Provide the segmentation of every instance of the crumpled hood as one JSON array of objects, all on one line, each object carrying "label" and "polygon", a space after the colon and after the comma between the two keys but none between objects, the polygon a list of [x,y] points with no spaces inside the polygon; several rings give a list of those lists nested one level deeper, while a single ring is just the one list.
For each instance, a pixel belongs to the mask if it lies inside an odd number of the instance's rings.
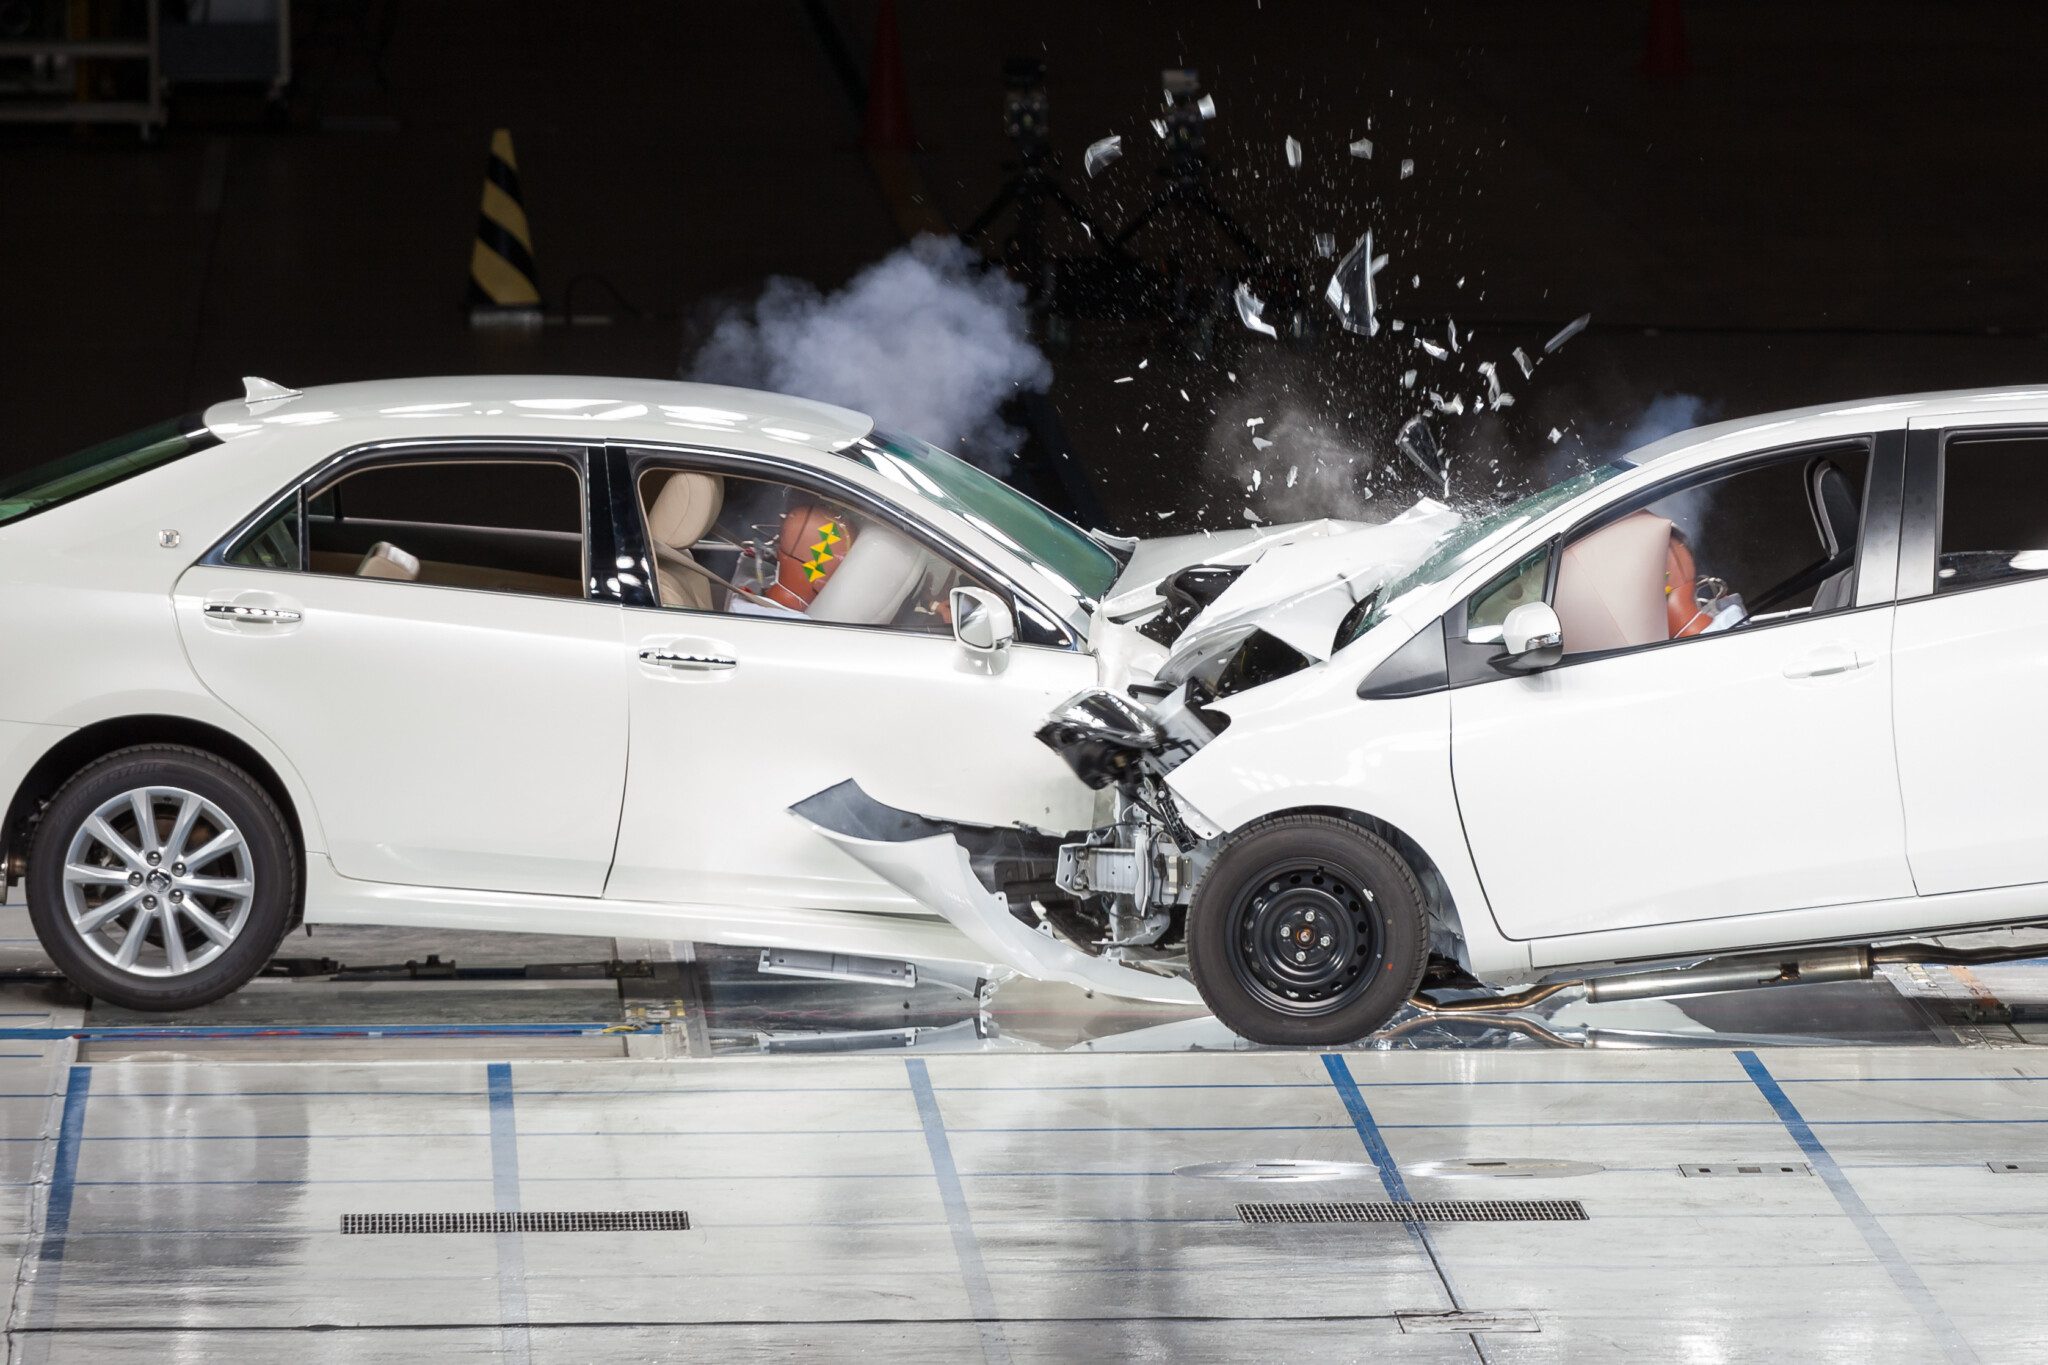
[{"label": "crumpled hood", "polygon": [[1158,585],[1175,572],[1195,564],[1249,564],[1273,547],[1351,532],[1367,525],[1361,522],[1324,519],[1313,521],[1142,539],[1099,609],[1112,619],[1121,621],[1141,617],[1162,603]]},{"label": "crumpled hood", "polygon": [[1318,534],[1291,536],[1243,547],[1235,558],[1189,562],[1245,562],[1245,550],[1250,554],[1249,568],[1191,621],[1175,643],[1157,677],[1165,684],[1181,681],[1203,662],[1261,629],[1318,663],[1329,657],[1338,625],[1353,605],[1383,584],[1412,568],[1462,518],[1444,504],[1425,497],[1390,522],[1373,525],[1339,522],[1307,523],[1325,530]]}]

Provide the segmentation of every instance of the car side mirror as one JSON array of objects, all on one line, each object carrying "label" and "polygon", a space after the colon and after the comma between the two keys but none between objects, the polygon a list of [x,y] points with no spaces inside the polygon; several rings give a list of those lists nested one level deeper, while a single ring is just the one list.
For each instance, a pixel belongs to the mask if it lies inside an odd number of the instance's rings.
[{"label": "car side mirror", "polygon": [[1554,610],[1547,602],[1528,602],[1509,611],[1502,626],[1503,653],[1488,661],[1502,672],[1529,673],[1555,666],[1563,657],[1562,626]]},{"label": "car side mirror", "polygon": [[968,654],[989,663],[993,667],[1000,665],[1015,637],[1015,622],[1009,607],[999,598],[983,590],[969,587],[955,587],[949,596],[955,639]]}]

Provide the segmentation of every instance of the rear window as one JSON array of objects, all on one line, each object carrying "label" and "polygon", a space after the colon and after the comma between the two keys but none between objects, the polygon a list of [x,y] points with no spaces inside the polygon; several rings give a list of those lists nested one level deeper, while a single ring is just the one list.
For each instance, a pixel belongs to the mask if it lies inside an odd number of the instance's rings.
[{"label": "rear window", "polygon": [[209,431],[197,412],[150,426],[0,480],[0,525],[97,491],[125,479],[169,463],[200,449],[219,444],[219,438]]}]

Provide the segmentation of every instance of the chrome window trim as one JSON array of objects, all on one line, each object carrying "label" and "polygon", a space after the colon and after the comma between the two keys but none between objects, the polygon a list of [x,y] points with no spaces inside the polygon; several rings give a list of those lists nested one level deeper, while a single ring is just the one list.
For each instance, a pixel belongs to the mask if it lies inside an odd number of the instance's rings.
[{"label": "chrome window trim", "polygon": [[[309,568],[283,569],[232,563],[229,558],[255,532],[306,490],[344,472],[439,451],[473,450],[453,463],[480,462],[494,451],[526,459],[548,456],[569,467],[578,479],[583,519],[583,594],[578,598],[480,588],[368,579],[360,580],[451,591],[550,600],[618,603],[616,592],[606,592],[592,569],[617,557],[609,516],[600,516],[597,506],[603,460],[594,458],[595,444],[534,437],[415,437],[364,443],[330,454],[296,477],[220,538],[193,563],[266,573],[309,575]],[[308,497],[299,501],[300,546],[304,553]]]}]

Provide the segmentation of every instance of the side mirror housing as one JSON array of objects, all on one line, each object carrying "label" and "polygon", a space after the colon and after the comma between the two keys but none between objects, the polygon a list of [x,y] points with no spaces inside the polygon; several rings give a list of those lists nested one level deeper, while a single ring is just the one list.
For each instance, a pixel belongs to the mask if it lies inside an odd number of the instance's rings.
[{"label": "side mirror housing", "polygon": [[1504,652],[1488,661],[1502,672],[1525,673],[1540,671],[1556,665],[1563,657],[1562,626],[1554,610],[1547,602],[1528,602],[1510,611],[1501,627]]},{"label": "side mirror housing", "polygon": [[1015,637],[1015,621],[1007,604],[992,594],[977,588],[956,586],[950,594],[953,632],[957,642],[969,655],[995,666],[1000,665]]}]

